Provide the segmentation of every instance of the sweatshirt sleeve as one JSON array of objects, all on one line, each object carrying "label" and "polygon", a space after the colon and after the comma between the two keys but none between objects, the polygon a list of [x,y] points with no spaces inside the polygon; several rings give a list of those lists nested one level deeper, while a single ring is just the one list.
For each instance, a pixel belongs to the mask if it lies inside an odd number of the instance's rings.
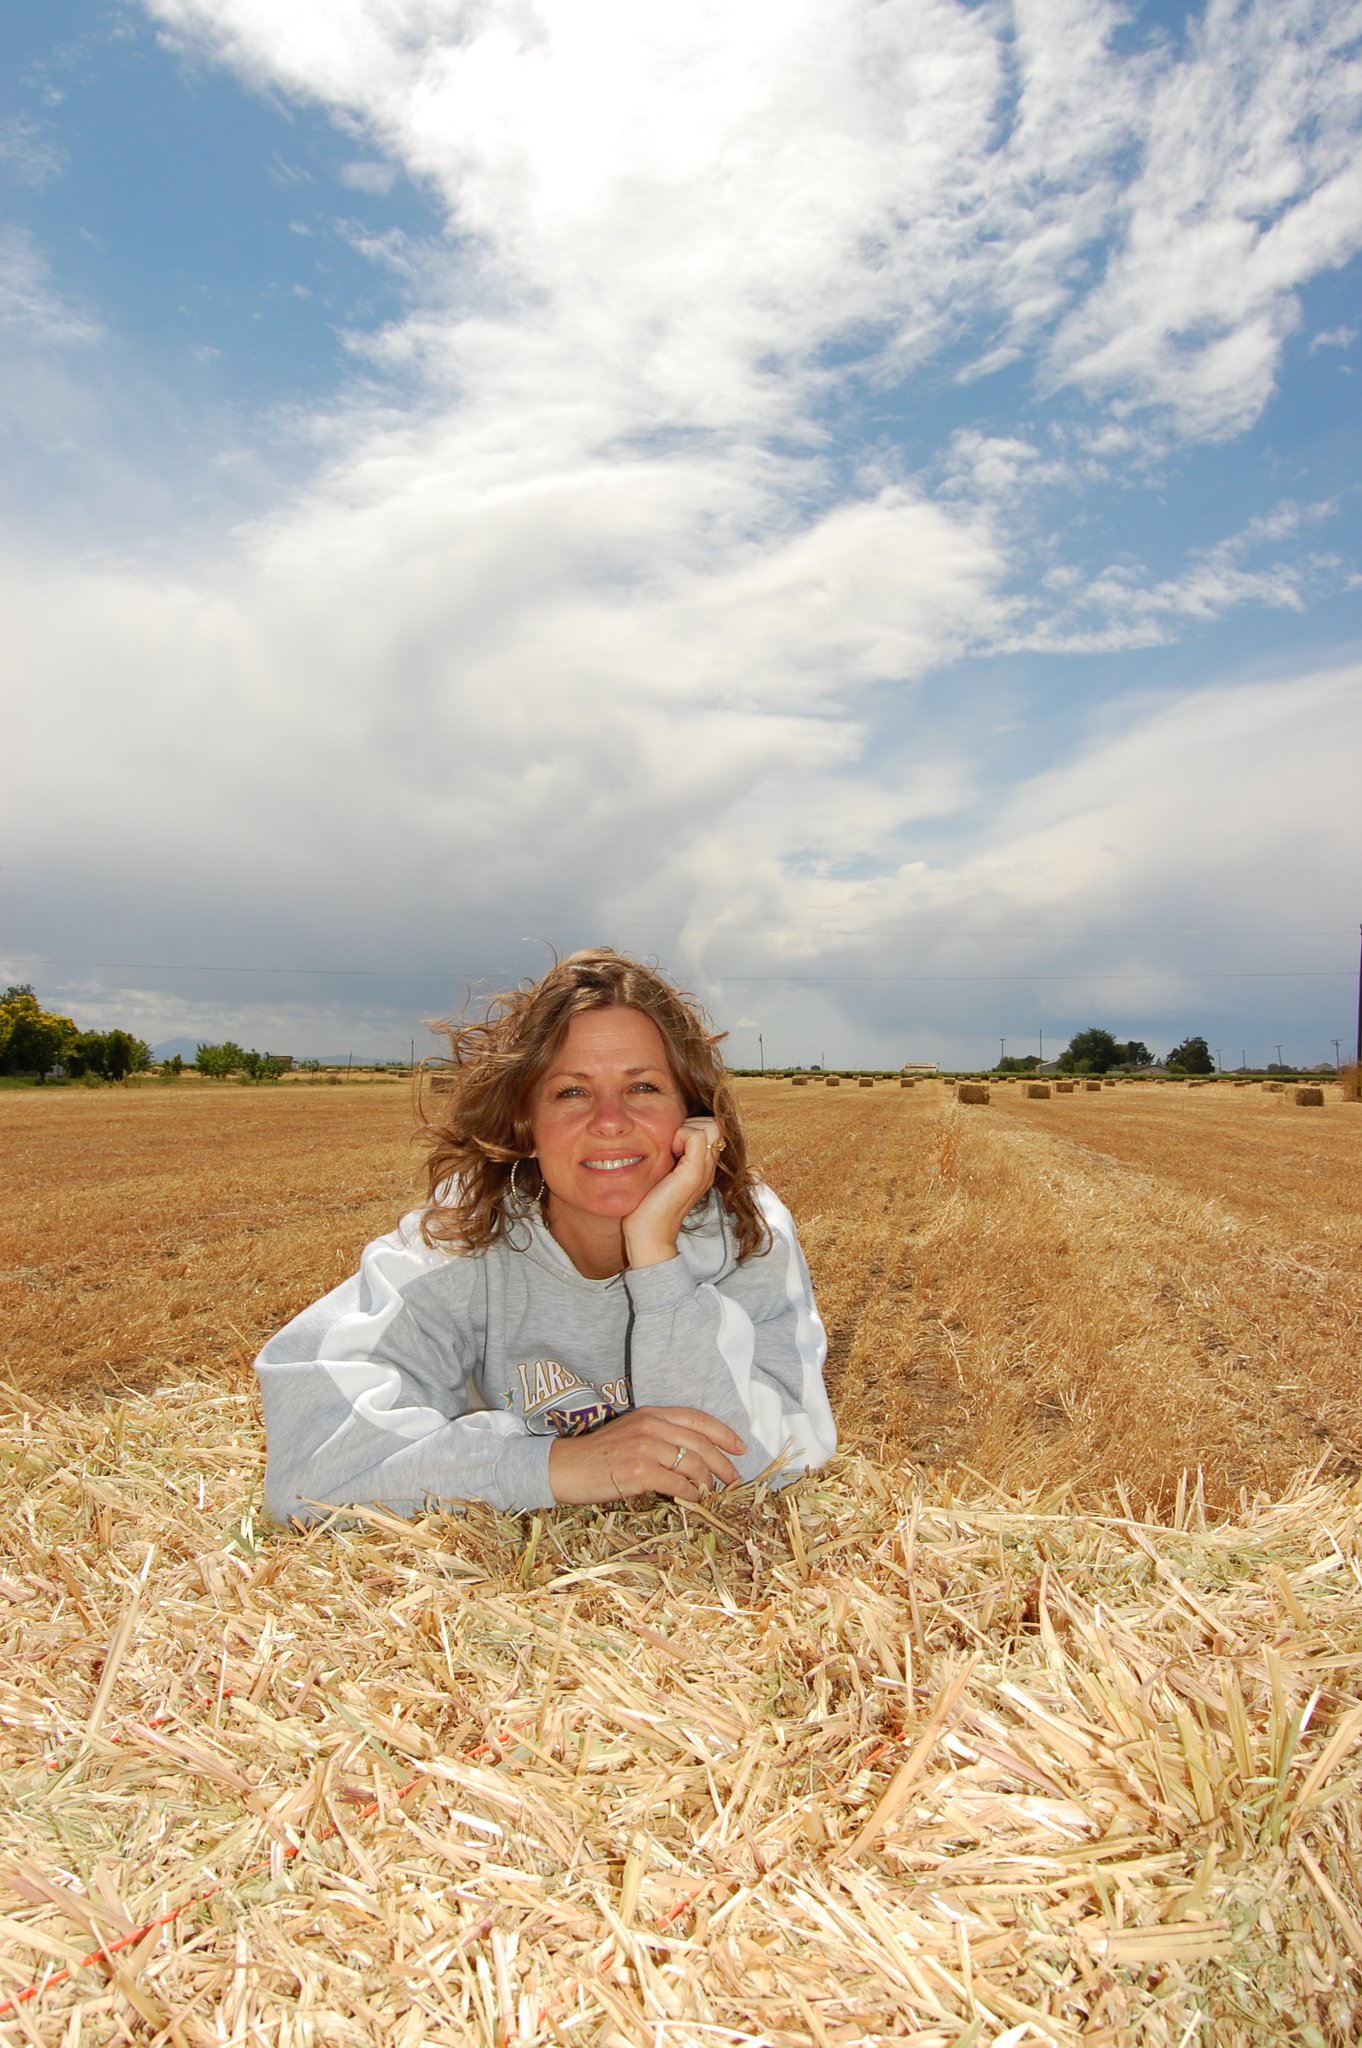
[{"label": "sweatshirt sleeve", "polygon": [[756,1477],[779,1458],[778,1484],[824,1465],[836,1447],[836,1432],[823,1381],[826,1338],[790,1213],[767,1188],[760,1189],[758,1198],[772,1235],[770,1248],[714,1281],[696,1280],[682,1257],[625,1275],[634,1317],[630,1350],[635,1406],[684,1406],[699,1409],[730,1425],[746,1442],[747,1453],[735,1461],[743,1480]]},{"label": "sweatshirt sleeve", "polygon": [[[256,1362],[267,1436],[265,1508],[273,1519],[314,1521],[329,1508],[370,1504],[409,1516],[433,1501],[477,1499],[511,1512],[554,1504],[548,1478],[549,1440],[529,1434],[521,1417],[480,1408],[475,1384],[482,1353],[484,1281],[480,1261],[430,1249],[406,1225],[366,1247],[359,1272],[294,1319],[265,1346]],[[422,1282],[440,1270],[438,1296]]]}]

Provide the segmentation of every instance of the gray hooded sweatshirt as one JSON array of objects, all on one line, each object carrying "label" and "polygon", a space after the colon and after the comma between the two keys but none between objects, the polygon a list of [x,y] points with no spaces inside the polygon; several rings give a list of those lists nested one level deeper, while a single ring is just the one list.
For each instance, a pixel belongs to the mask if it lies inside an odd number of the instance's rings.
[{"label": "gray hooded sweatshirt", "polygon": [[267,1432],[266,1509],[276,1519],[315,1519],[327,1507],[373,1503],[407,1515],[434,1501],[479,1500],[512,1512],[552,1506],[547,1459],[555,1436],[581,1434],[634,1406],[683,1406],[702,1410],[736,1430],[748,1448],[734,1463],[745,1480],[779,1460],[781,1481],[826,1463],[837,1440],[822,1378],[826,1339],[790,1214],[768,1188],[756,1192],[773,1240],[769,1249],[739,1265],[721,1204],[712,1192],[683,1230],[677,1258],[600,1281],[581,1276],[532,1207],[517,1218],[510,1241],[473,1256],[427,1247],[420,1238],[418,1213],[366,1248],[358,1273],[300,1314],[266,1345],[256,1362]]}]

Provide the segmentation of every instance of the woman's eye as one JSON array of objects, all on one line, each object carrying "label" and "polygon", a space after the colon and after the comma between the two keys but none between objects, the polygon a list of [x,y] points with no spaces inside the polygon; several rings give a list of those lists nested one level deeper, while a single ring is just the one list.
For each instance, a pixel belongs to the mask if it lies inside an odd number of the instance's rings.
[{"label": "woman's eye", "polygon": [[633,1092],[644,1093],[659,1093],[657,1085],[651,1082],[645,1081],[634,1084]]}]

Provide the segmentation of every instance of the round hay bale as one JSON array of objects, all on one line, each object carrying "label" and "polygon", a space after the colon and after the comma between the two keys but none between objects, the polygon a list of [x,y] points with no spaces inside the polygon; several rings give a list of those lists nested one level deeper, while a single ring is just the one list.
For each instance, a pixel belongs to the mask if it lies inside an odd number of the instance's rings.
[{"label": "round hay bale", "polygon": [[978,1082],[959,1082],[955,1090],[955,1099],[960,1103],[988,1104],[991,1098],[988,1085]]},{"label": "round hay bale", "polygon": [[1031,1081],[1025,1084],[1024,1089],[1025,1098],[1034,1100],[1049,1099],[1051,1095],[1051,1084]]},{"label": "round hay bale", "polygon": [[1297,1105],[1304,1106],[1323,1106],[1324,1100],[1324,1092],[1322,1086],[1297,1086],[1294,1090],[1294,1098]]}]

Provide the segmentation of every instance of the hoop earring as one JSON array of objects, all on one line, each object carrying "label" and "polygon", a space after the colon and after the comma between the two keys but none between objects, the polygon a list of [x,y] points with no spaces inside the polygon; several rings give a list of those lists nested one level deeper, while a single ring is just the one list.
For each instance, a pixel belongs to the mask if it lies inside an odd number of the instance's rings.
[{"label": "hoop earring", "polygon": [[517,1183],[517,1174],[519,1166],[523,1161],[518,1158],[513,1162],[509,1182],[509,1190],[516,1203],[523,1208],[527,1206],[526,1198],[519,1189]]}]

